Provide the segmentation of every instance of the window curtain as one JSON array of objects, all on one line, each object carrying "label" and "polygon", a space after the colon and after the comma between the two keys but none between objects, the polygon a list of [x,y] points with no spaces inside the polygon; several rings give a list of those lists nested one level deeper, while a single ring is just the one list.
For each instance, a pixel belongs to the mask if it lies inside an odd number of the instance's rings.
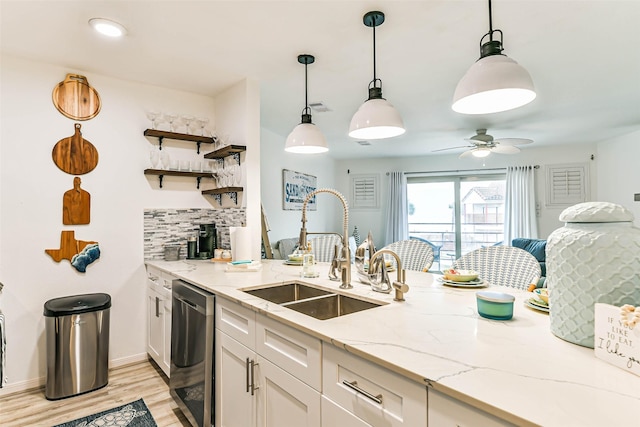
[{"label": "window curtain", "polygon": [[385,246],[394,242],[408,239],[408,213],[407,190],[407,180],[404,172],[389,172],[389,198],[386,211],[386,225]]},{"label": "window curtain", "polygon": [[535,192],[535,168],[532,166],[513,166],[507,168],[506,181],[505,204],[504,233],[504,245],[510,245],[513,238],[538,238],[538,233],[536,219]]}]

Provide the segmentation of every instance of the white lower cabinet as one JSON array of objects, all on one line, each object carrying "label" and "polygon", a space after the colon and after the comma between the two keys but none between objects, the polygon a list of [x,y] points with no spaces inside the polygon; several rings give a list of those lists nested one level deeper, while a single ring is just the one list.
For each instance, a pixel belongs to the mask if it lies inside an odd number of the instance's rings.
[{"label": "white lower cabinet", "polygon": [[281,427],[285,426],[320,427],[320,392],[306,382],[310,382],[320,388],[320,341],[287,326],[271,320],[224,298],[218,298],[216,304],[216,427]]},{"label": "white lower cabinet", "polygon": [[171,339],[171,291],[163,286],[166,282],[170,282],[174,277],[151,267],[147,267],[147,353],[158,365],[168,377],[170,373]]},{"label": "white lower cabinet", "polygon": [[321,407],[321,413],[322,427],[370,427],[372,425],[365,422],[332,401],[325,396],[322,396]]},{"label": "white lower cabinet", "polygon": [[[341,426],[384,426],[395,427],[399,426],[422,427],[427,426],[427,388],[396,373],[328,344],[323,346],[323,397],[323,405],[327,404],[327,398],[347,414],[330,407],[323,408],[323,414],[328,411],[329,415],[343,418],[346,424],[337,424]],[[335,425],[323,419],[323,427]],[[348,414],[356,418],[348,418]]]},{"label": "white lower cabinet", "polygon": [[490,414],[432,389],[428,389],[429,406],[428,419],[429,427],[496,427],[513,426],[515,425]]}]

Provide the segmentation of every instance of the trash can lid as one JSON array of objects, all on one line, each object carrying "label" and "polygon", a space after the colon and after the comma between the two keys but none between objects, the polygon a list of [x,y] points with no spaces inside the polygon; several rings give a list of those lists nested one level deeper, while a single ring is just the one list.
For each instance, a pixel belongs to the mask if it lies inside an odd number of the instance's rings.
[{"label": "trash can lid", "polygon": [[63,297],[48,300],[44,305],[44,316],[51,317],[63,316],[103,310],[111,307],[111,299],[110,295],[103,293],[94,293],[92,294],[86,294]]}]

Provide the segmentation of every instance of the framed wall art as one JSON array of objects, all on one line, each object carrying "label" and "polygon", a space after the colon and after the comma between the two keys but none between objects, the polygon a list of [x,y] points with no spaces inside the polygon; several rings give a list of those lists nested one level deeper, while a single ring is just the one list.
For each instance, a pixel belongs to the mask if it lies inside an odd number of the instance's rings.
[{"label": "framed wall art", "polygon": [[[308,194],[317,189],[317,178],[314,176],[291,170],[283,169],[283,210],[302,210],[303,203]],[[317,209],[316,202],[316,197],[314,196],[307,204],[307,210],[311,210],[315,211]]]}]

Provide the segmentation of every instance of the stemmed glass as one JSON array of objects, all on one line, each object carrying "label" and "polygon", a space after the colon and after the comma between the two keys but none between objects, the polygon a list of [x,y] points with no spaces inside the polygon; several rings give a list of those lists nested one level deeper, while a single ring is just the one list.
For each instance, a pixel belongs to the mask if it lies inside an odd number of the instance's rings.
[{"label": "stemmed glass", "polygon": [[178,115],[174,113],[168,112],[164,114],[164,118],[169,124],[169,129],[171,132],[175,132],[174,125],[174,123],[178,117]]},{"label": "stemmed glass", "polygon": [[157,129],[157,124],[156,122],[159,118],[161,114],[160,112],[152,110],[150,110],[146,112],[146,114],[147,118],[151,121],[152,127],[152,129]]},{"label": "stemmed glass", "polygon": [[160,151],[155,147],[157,146],[152,146],[151,150],[150,151],[150,155],[151,169],[158,169],[159,164],[160,160]]},{"label": "stemmed glass", "polygon": [[182,115],[181,118],[182,121],[185,125],[187,134],[191,134],[191,130],[190,128],[191,122],[195,120],[194,116],[190,115]]},{"label": "stemmed glass", "polygon": [[205,117],[200,117],[196,119],[196,123],[200,128],[201,137],[205,135],[205,128],[209,121],[209,119]]}]

